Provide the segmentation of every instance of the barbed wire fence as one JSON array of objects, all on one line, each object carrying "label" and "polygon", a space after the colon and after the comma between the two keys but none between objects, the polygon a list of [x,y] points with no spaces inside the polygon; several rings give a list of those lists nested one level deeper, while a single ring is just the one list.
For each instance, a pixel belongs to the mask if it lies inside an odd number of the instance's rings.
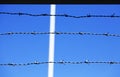
[{"label": "barbed wire fence", "polygon": [[[24,63],[12,63],[0,64],[0,66],[24,66],[35,65],[46,64],[50,63],[59,64],[120,64],[120,62],[112,61],[66,61],[62,60],[62,61],[49,62],[45,61],[47,62],[37,62],[39,61]],[[99,33],[85,32],[38,32],[35,31],[31,32],[10,32],[0,33],[0,36],[7,35],[19,35],[24,34],[22,35],[28,34],[32,35],[45,34],[54,34],[59,35],[63,34],[68,35],[94,35],[99,36],[97,35],[102,36],[107,36],[120,37],[120,34],[110,34],[109,32],[103,33]],[[59,16],[64,17],[79,18],[90,18],[95,17],[110,18],[120,18],[120,15],[115,15],[115,13],[114,13],[110,15],[94,15],[90,14],[78,16],[71,15],[65,14],[58,14],[54,15],[46,14],[35,14],[25,13],[17,12],[19,13],[7,12],[0,12],[1,16],[3,14],[11,15],[15,15],[24,16],[22,15],[31,16],[36,16],[34,17],[41,16]]]}]

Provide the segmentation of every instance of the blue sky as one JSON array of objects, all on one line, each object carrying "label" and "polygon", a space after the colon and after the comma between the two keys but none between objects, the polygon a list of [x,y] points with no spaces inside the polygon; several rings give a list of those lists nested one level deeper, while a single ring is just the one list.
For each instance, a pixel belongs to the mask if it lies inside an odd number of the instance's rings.
[{"label": "blue sky", "polygon": [[[56,35],[55,38],[55,61],[65,60],[66,61],[84,61],[87,59],[90,61],[120,61],[120,48],[119,46],[120,38],[118,37],[93,36],[83,35],[84,36],[78,35]],[[0,63],[24,63],[38,61],[48,61],[49,38],[49,35],[12,35],[10,36],[0,36],[0,53],[1,51],[0,58]],[[120,34],[120,18],[81,18],[81,19],[62,17],[56,17],[56,31],[61,32],[87,32],[100,33],[104,33],[108,32],[112,34]],[[88,64],[75,65],[69,64],[63,65],[55,64],[55,68],[54,77],[118,77],[119,73],[120,65],[96,64],[92,64],[86,65]],[[49,28],[50,18],[49,16],[33,17],[28,16],[8,15],[0,15],[0,33],[9,32],[30,32],[34,31],[43,32],[49,32]],[[66,14],[79,16],[80,15],[94,14],[97,15],[110,15],[114,13],[116,14],[114,15],[120,15],[120,5],[66,5],[60,4],[56,6],[56,14]],[[23,76],[32,77],[47,77],[48,67],[47,63],[43,65],[19,66],[17,67],[4,66],[0,66],[0,77],[25,77]],[[28,4],[30,5],[20,4],[0,5],[0,6],[0,11],[3,12],[19,12],[37,14],[46,13],[50,14],[50,5],[46,4],[38,5]]]}]

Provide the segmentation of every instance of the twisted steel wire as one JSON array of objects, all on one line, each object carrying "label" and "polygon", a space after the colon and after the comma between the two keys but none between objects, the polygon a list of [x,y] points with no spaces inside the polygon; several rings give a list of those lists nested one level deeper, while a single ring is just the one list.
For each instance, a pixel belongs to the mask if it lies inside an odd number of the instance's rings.
[{"label": "twisted steel wire", "polygon": [[0,35],[12,35],[25,34],[37,35],[38,34],[54,34],[58,35],[62,34],[73,35],[96,35],[109,36],[120,37],[120,35],[116,34],[104,33],[98,33],[84,32],[37,32],[33,31],[35,32],[12,32],[0,33]]},{"label": "twisted steel wire", "polygon": [[109,18],[120,18],[120,15],[115,15],[115,13],[114,13],[110,15],[93,15],[89,14],[85,15],[77,16],[65,14],[58,14],[54,15],[48,14],[36,14],[24,13],[20,12],[16,13],[10,12],[0,12],[0,14],[7,14],[12,15],[16,15],[23,16],[21,15],[32,16],[58,16],[65,17],[78,18],[85,18],[96,17],[100,17],[104,18],[102,17]]},{"label": "twisted steel wire", "polygon": [[62,61],[48,62],[42,62],[34,61],[36,62],[23,63],[10,63],[4,64],[0,64],[0,66],[22,66],[35,65],[46,64],[50,63],[59,64],[120,64],[120,62],[108,61]]}]

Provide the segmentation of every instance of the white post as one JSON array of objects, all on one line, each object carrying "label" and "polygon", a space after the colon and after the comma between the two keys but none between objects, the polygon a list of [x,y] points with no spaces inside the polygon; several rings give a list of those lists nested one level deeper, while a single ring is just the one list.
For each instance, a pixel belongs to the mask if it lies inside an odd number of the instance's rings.
[{"label": "white post", "polygon": [[[55,38],[55,34],[50,34],[49,41],[49,62],[54,62],[54,50]],[[48,66],[48,77],[54,77],[54,63],[49,63]],[[55,32],[55,16],[50,16],[50,32]],[[55,14],[56,10],[55,12],[56,7],[55,4],[51,4],[51,8],[50,13],[51,15],[55,15]]]}]

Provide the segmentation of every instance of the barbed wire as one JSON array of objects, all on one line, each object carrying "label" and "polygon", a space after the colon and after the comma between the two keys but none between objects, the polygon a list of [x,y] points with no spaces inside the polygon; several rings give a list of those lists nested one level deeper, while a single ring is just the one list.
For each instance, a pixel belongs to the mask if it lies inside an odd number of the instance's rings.
[{"label": "barbed wire", "polygon": [[19,13],[7,12],[0,12],[0,14],[7,14],[12,15],[16,15],[23,16],[21,15],[34,16],[57,16],[66,17],[79,18],[86,18],[95,17],[99,17],[112,18],[120,18],[120,15],[115,15],[115,13],[114,13],[110,15],[94,15],[90,14],[78,16],[71,15],[65,14],[58,14],[54,15],[48,14],[35,14],[25,13],[17,12]]},{"label": "barbed wire", "polygon": [[0,33],[0,35],[13,35],[18,34],[16,35],[21,34],[29,34],[33,35],[42,34],[55,34],[59,35],[62,34],[75,35],[98,35],[109,36],[120,37],[120,35],[116,34],[111,34],[107,32],[108,33],[97,33],[83,32],[38,32],[32,31],[34,32],[12,32]]},{"label": "barbed wire", "polygon": [[58,64],[120,64],[120,62],[108,61],[104,62],[106,61],[101,62],[103,61],[87,61],[89,60],[83,61],[79,61],[81,62],[77,61],[76,62],[74,61],[67,61],[61,60],[63,61],[60,61],[56,62],[58,61],[52,62],[38,62],[38,61],[26,63],[17,63],[19,64],[15,63],[10,63],[4,64],[0,64],[0,66],[25,66],[34,65],[47,64],[51,63]]}]

